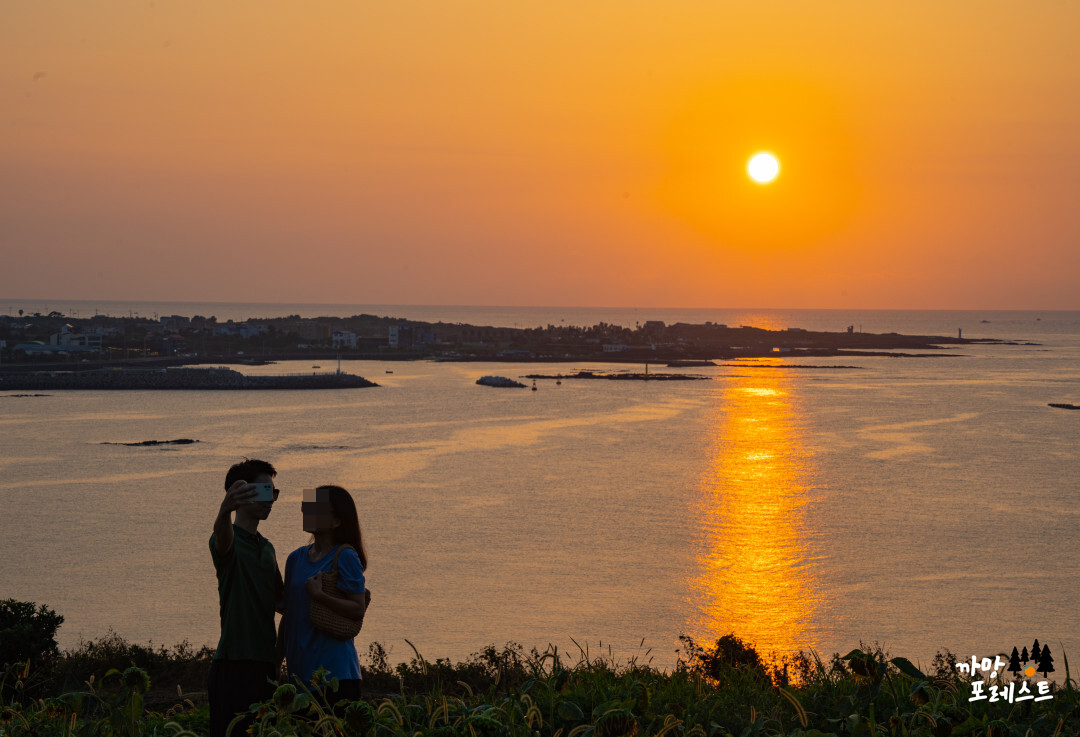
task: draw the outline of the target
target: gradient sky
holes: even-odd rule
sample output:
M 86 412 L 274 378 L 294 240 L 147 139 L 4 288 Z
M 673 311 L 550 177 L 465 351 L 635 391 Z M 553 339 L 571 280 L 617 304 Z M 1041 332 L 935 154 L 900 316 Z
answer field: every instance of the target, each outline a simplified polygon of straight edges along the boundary
M 1059 0 L 865 2 L 590 0 L 583 2 L 399 0 L 384 2 L 9 0 L 0 4 L 0 296 L 27 298 L 359 303 L 831 308 L 1080 309 L 1080 4 Z M 779 156 L 782 176 L 766 187 L 747 179 L 745 162 L 761 148 Z

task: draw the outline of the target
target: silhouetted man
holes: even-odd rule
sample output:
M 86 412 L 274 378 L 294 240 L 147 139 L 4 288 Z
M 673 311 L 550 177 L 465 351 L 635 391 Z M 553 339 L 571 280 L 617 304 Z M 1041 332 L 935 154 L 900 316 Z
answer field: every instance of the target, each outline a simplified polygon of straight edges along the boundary
M 257 484 L 272 484 L 277 472 L 269 462 L 246 459 L 229 469 L 224 484 L 226 492 L 215 521 L 209 545 L 217 576 L 220 607 L 221 635 L 208 680 L 211 737 L 224 737 L 228 727 L 237 714 L 247 712 L 252 703 L 269 699 L 274 690 L 280 662 L 276 651 L 275 606 L 283 592 L 283 582 L 273 545 L 257 531 L 259 523 L 269 516 L 274 501 L 255 501 Z M 250 714 L 233 731 L 234 737 L 242 735 L 252 720 Z M 278 491 L 275 487 L 272 499 L 277 500 Z

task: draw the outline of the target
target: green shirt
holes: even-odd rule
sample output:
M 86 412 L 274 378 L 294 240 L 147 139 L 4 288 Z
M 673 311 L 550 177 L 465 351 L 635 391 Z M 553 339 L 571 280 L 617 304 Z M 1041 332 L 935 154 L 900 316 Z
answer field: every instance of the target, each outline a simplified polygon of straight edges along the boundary
M 246 660 L 277 663 L 276 650 L 275 609 L 283 594 L 283 581 L 273 545 L 260 534 L 249 532 L 233 524 L 234 542 L 231 551 L 220 557 L 215 549 L 215 535 L 210 538 L 210 550 L 217 574 L 220 608 L 221 634 L 214 660 Z

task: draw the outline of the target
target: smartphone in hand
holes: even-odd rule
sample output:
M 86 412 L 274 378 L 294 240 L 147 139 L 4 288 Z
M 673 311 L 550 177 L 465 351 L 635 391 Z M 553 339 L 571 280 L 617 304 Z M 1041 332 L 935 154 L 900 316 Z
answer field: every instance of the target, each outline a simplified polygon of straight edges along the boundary
M 255 502 L 274 502 L 274 485 L 271 483 L 256 483 L 255 486 L 256 495 L 252 501 Z

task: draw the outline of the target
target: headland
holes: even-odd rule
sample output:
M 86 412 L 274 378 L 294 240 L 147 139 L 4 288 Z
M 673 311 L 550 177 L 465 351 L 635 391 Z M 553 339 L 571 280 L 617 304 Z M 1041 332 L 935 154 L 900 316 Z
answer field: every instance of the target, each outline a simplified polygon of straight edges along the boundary
M 957 356 L 957 348 L 978 343 L 1007 343 L 1002 340 L 938 336 L 862 333 L 849 326 L 838 332 L 807 331 L 796 327 L 774 330 L 745 325 L 645 322 L 632 328 L 604 323 L 589 326 L 549 325 L 530 329 L 419 321 L 363 314 L 345 318 L 302 318 L 298 316 L 219 322 L 212 316 L 119 317 L 99 315 L 81 318 L 56 312 L 0 316 L 0 373 L 50 371 L 86 371 L 93 368 L 155 369 L 196 364 L 257 363 L 286 360 L 428 360 L 449 361 L 671 363 L 677 366 L 743 358 L 795 358 L 875 355 L 901 357 Z M 71 380 L 107 383 L 113 380 L 105 375 Z M 145 381 L 171 384 L 180 380 L 157 375 Z M 218 383 L 231 386 L 245 383 L 233 376 Z M 268 382 L 250 381 L 249 389 Z

